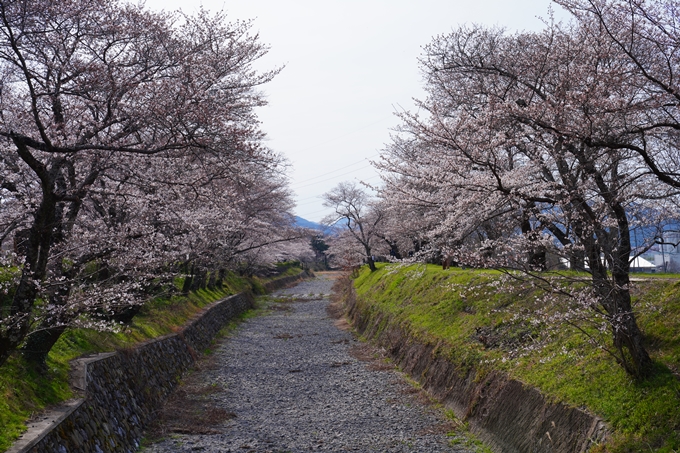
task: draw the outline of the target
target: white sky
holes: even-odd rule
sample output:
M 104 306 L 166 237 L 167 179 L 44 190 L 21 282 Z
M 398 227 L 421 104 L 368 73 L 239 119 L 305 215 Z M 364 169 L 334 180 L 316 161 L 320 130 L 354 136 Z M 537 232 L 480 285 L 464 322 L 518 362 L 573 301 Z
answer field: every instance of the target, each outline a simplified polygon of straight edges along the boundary
M 212 11 L 225 10 L 231 19 L 254 19 L 253 31 L 259 33 L 262 42 L 270 45 L 271 50 L 261 61 L 263 70 L 285 65 L 282 72 L 264 88 L 269 104 L 258 112 L 264 130 L 268 136 L 267 146 L 287 157 L 292 165 L 288 175 L 298 203 L 296 214 L 308 220 L 319 221 L 329 210 L 323 208 L 320 196 L 343 180 L 379 184 L 380 180 L 370 163 L 390 140 L 390 129 L 400 123 L 393 113 L 400 109 L 413 110 L 412 98 L 422 98 L 421 79 L 417 62 L 422 47 L 430 42 L 433 36 L 447 33 L 459 25 L 474 23 L 503 26 L 511 30 L 537 30 L 543 27 L 540 17 L 547 18 L 551 0 L 316 0 L 204 0 L 200 3 L 172 0 L 146 0 L 146 6 L 153 9 L 182 10 L 187 13 L 194 13 L 199 4 Z M 558 6 L 553 6 L 557 17 L 567 18 Z

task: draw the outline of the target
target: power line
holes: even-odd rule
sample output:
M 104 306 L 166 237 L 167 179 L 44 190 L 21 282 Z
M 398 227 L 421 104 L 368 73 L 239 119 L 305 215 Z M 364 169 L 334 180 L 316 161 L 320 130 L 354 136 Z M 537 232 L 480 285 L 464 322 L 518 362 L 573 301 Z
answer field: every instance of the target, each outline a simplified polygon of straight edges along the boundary
M 308 197 L 301 199 L 296 202 L 296 206 L 304 206 L 316 203 L 319 203 L 323 201 L 320 195 L 316 195 L 314 196 Z M 373 180 L 380 177 L 380 175 L 373 175 L 373 176 L 366 178 L 361 178 L 360 182 L 366 181 Z M 308 200 L 312 200 L 305 203 L 300 203 L 298 202 L 306 201 Z M 308 185 L 309 186 L 314 185 L 319 183 L 313 183 Z
M 325 209 L 314 211 L 310 213 L 307 213 L 307 215 L 312 215 L 320 213 L 325 213 L 330 211 L 328 210 L 332 210 L 332 208 L 325 208 Z
M 321 181 L 319 181 L 307 184 L 301 186 L 293 187 L 293 191 L 298 189 L 315 185 L 327 182 L 328 180 L 329 179 L 333 179 L 344 176 L 352 174 L 359 170 L 370 167 L 370 165 L 368 166 L 359 168 L 355 170 L 349 172 L 334 176 L 332 178 L 328 178 Z
M 319 199 L 318 200 L 305 203 L 298 203 L 297 202 L 296 207 L 309 205 L 312 204 L 320 203 L 323 201 Z M 314 197 L 317 198 L 319 197 Z
M 315 196 L 312 196 L 304 198 L 297 200 L 298 201 L 304 201 L 314 199 L 318 199 L 321 197 L 317 195 L 313 195 Z
M 377 175 L 374 175 L 370 177 L 366 178 L 363 178 L 359 181 L 362 182 L 360 181 L 371 180 L 377 178 L 378 178 L 382 175 L 378 174 L 375 174 Z
M 323 142 L 321 142 L 307 148 L 300 149 L 297 151 L 305 151 L 316 148 L 321 145 L 333 142 L 337 140 L 351 135 L 359 131 L 363 130 L 380 123 L 392 117 L 384 117 L 384 118 L 351 131 L 346 133 L 329 139 Z
M 361 160 L 337 169 L 308 179 L 307 180 L 299 181 L 292 185 L 293 187 L 302 184 L 324 177 L 353 166 L 363 163 L 368 159 L 378 156 L 381 153 L 376 153 Z M 372 165 L 368 165 L 355 170 L 359 170 L 370 167 Z

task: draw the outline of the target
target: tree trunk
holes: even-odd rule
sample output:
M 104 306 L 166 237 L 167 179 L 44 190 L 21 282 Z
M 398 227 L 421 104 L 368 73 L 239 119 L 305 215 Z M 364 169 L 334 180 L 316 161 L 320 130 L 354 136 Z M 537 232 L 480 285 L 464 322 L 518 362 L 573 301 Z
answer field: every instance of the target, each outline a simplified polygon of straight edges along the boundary
M 218 270 L 218 275 L 216 281 L 215 280 L 215 285 L 217 289 L 223 289 L 224 281 L 225 276 L 226 278 L 226 271 L 223 267 Z
M 540 243 L 540 238 L 536 231 L 533 228 L 530 221 L 530 211 L 524 211 L 521 224 L 521 229 L 523 234 L 531 244 L 531 246 L 526 258 L 529 266 L 531 270 L 537 270 L 544 271 L 547 267 L 546 249 Z M 532 245 L 534 244 L 540 244 L 538 245 Z
M 593 277 L 593 281 L 601 300 L 601 304 L 607 313 L 611 328 L 613 344 L 617 354 L 617 359 L 622 367 L 632 376 L 639 380 L 650 375 L 653 369 L 653 363 L 643 344 L 643 336 L 637 324 L 635 315 L 632 309 L 630 293 L 627 285 L 623 285 L 619 282 L 610 280 L 605 277 L 600 275 Z
M 367 261 L 369 268 L 372 272 L 377 270 L 373 257 L 370 255 L 367 256 Z
M 199 267 L 197 267 L 193 277 L 190 289 L 192 291 L 197 291 L 206 287 L 206 283 L 207 271 Z
M 70 319 L 64 312 L 53 311 L 53 316 L 43 318 L 39 327 L 27 335 L 25 343 L 22 348 L 22 352 L 25 358 L 39 369 L 45 369 L 46 365 L 46 359 L 49 352 L 64 331 Z M 49 296 L 50 305 L 56 309 L 64 309 L 68 303 L 73 282 L 75 277 L 79 272 L 81 267 L 80 263 L 74 263 L 66 269 L 59 265 L 54 265 L 50 266 L 52 275 L 62 278 L 62 282 L 52 287 Z
M 585 262 L 585 258 L 584 254 L 580 252 L 573 253 L 569 255 L 569 265 L 570 269 L 577 271 L 584 272 L 586 271 Z
M 651 375 L 653 368 L 653 363 L 643 344 L 643 335 L 638 326 L 632 306 L 629 288 L 630 284 L 628 270 L 628 252 L 624 258 L 619 257 L 619 265 L 623 265 L 626 271 L 622 272 L 615 265 L 612 273 L 614 286 L 610 292 L 613 302 L 609 314 L 612 319 L 612 329 L 614 346 L 618 350 L 622 360 L 622 366 L 632 375 L 639 379 Z
M 216 275 L 215 271 L 211 271 L 209 275 L 209 277 L 207 281 L 207 288 L 211 290 L 214 290 L 216 286 Z
M 48 323 L 43 323 L 40 330 L 32 332 L 26 339 L 26 344 L 22 347 L 21 351 L 27 361 L 39 369 L 45 371 L 47 368 L 46 361 L 48 354 L 54 345 L 66 329 L 66 326 L 51 327 Z
M 25 338 L 29 330 L 32 309 L 38 294 L 38 287 L 36 283 L 45 280 L 49 251 L 51 246 L 56 210 L 56 199 L 50 190 L 44 190 L 42 202 L 36 212 L 34 223 L 30 230 L 26 244 L 26 250 L 25 261 L 20 281 L 13 298 L 10 314 L 12 321 L 5 330 L 0 331 L 0 366 L 5 363 L 12 351 L 16 350 Z
M 190 292 L 193 285 L 193 281 L 195 277 L 195 267 L 193 264 L 190 269 L 187 269 L 188 276 L 187 274 L 183 283 L 182 292 L 182 293 L 187 294 Z
M 377 270 L 374 260 L 372 255 L 371 248 L 367 243 L 363 243 L 364 247 L 366 256 L 366 261 L 371 271 L 372 272 Z
M 611 277 L 606 267 L 600 260 L 599 248 L 594 248 L 591 252 L 590 264 L 593 284 L 602 306 L 606 312 L 611 326 L 613 345 L 618 355 L 617 359 L 622 367 L 632 376 L 637 379 L 642 379 L 651 375 L 653 368 L 653 363 L 643 344 L 643 336 L 637 324 L 630 297 L 629 263 L 628 262 L 630 250 L 629 236 L 627 224 L 625 229 L 619 231 L 617 245 L 611 253 Z
M 614 344 L 622 358 L 622 364 L 628 373 L 639 379 L 647 377 L 651 375 L 653 370 L 653 363 L 643 344 L 643 336 L 637 325 L 636 319 L 632 311 L 627 311 L 621 306 L 621 311 L 615 323 L 612 328 L 614 340 Z

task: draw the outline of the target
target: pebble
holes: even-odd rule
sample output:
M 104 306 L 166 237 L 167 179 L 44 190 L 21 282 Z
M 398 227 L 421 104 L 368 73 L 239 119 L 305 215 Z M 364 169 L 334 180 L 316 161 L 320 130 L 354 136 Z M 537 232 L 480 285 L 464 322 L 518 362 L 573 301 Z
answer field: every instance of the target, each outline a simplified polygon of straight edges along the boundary
M 144 453 L 168 453 L 201 452 L 209 453 L 248 452 L 276 453 L 291 452 L 447 452 L 468 453 L 474 451 L 473 447 L 465 447 L 446 434 L 447 421 L 438 407 L 424 404 L 414 396 L 403 376 L 391 367 L 371 367 L 349 353 L 361 343 L 349 331 L 339 329 L 326 311 L 333 281 L 329 276 L 323 274 L 292 288 L 276 291 L 272 296 L 276 307 L 267 314 L 246 320 L 232 335 L 223 340 L 215 352 L 216 367 L 199 371 L 202 380 L 219 384 L 223 390 L 209 395 L 215 405 L 235 413 L 236 417 L 227 421 L 218 433 L 207 435 L 173 435 L 145 448 Z

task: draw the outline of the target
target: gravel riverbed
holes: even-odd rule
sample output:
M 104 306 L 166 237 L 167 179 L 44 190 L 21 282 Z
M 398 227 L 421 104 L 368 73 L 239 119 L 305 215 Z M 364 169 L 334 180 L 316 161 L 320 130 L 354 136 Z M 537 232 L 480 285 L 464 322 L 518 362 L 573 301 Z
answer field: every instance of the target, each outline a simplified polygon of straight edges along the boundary
M 441 410 L 428 402 L 424 394 L 407 383 L 404 377 L 381 358 L 371 346 L 359 342 L 338 320 L 328 314 L 333 274 L 322 274 L 291 288 L 275 292 L 267 314 L 248 319 L 218 345 L 214 353 L 189 377 L 159 416 L 159 423 L 151 430 L 163 438 L 143 448 L 144 453 L 177 452 L 302 452 L 315 451 L 338 452 L 473 452 L 473 447 L 465 447 L 465 438 L 446 435 L 455 428 L 455 423 L 445 418 Z

